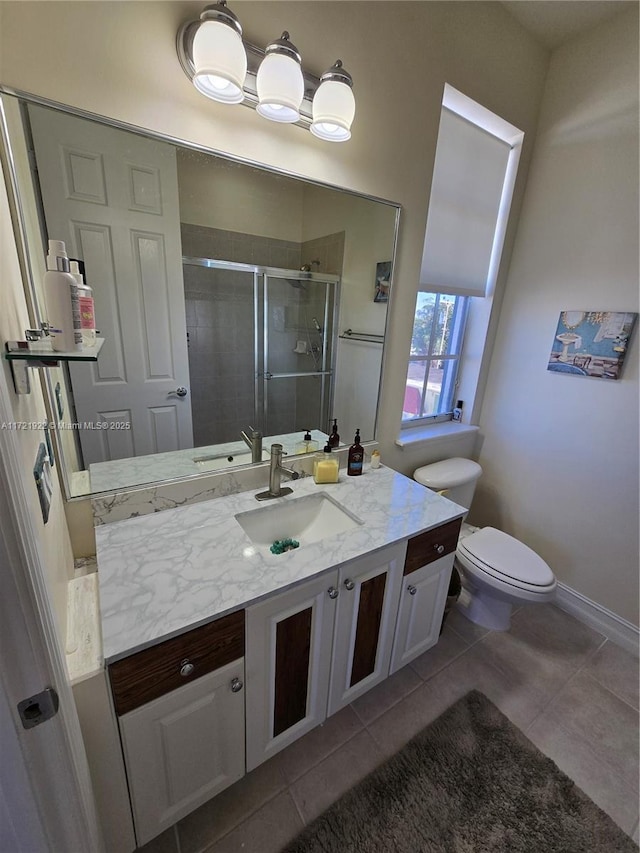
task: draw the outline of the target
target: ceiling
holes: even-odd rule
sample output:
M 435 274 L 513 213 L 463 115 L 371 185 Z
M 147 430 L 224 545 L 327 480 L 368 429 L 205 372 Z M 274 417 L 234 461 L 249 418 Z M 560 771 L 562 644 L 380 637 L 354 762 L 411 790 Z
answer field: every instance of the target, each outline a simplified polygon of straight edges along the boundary
M 626 8 L 639 5 L 637 1 L 629 2 L 622 0 L 503 0 L 503 5 L 521 24 L 528 32 L 549 49 L 553 49 L 579 33 L 611 17 Z

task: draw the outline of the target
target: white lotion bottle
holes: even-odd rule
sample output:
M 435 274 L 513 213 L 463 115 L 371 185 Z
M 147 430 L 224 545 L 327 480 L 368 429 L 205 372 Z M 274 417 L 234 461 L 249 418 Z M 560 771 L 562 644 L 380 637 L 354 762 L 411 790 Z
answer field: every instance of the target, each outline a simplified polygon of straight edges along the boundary
M 69 261 L 64 241 L 49 240 L 49 249 L 47 257 L 47 271 L 44 277 L 44 282 L 50 335 L 52 339 L 52 347 L 55 352 L 71 352 L 83 349 L 76 281 L 70 271 Z
M 94 302 L 91 288 L 86 283 L 77 260 L 71 258 L 70 263 L 70 271 L 76 282 L 80 316 L 80 321 L 83 349 L 95 347 L 96 341 L 95 316 Z

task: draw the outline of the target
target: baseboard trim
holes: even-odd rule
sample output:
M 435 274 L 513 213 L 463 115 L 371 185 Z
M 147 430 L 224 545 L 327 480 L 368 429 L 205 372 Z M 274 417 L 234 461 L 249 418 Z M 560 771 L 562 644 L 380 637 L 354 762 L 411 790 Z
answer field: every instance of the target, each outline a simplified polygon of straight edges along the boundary
M 623 619 L 611 611 L 564 584 L 558 582 L 555 603 L 558 607 L 605 636 L 614 643 L 622 647 L 638 657 L 640 638 L 640 630 L 631 623 Z

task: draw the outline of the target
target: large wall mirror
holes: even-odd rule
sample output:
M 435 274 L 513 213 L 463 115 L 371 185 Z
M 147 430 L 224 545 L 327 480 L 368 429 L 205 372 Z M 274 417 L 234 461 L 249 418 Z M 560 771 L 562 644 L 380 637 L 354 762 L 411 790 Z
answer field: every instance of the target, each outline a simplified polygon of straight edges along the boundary
M 364 440 L 374 439 L 385 329 L 399 218 L 399 205 L 313 183 L 68 110 L 2 94 L 12 168 L 15 172 L 31 271 L 30 298 L 36 324 L 48 316 L 42 284 L 46 239 L 64 240 L 70 257 L 81 259 L 94 297 L 97 328 L 104 342 L 97 362 L 65 366 L 46 375 L 54 417 L 77 428 L 57 430 L 69 497 L 128 488 L 252 463 L 251 451 L 240 435 L 251 427 L 262 434 L 264 460 L 273 441 L 281 441 L 292 454 L 308 428 L 320 443 L 336 418 L 342 443 L 350 443 L 357 426 Z

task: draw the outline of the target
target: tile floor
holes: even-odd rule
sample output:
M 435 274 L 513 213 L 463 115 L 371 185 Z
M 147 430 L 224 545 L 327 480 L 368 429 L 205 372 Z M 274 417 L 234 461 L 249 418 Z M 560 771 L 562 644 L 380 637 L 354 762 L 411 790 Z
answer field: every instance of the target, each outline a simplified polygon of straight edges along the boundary
M 299 830 L 470 689 L 479 689 L 631 836 L 638 842 L 638 659 L 550 604 L 522 607 L 514 616 L 509 633 L 488 632 L 470 623 L 458 611 L 451 612 L 438 645 L 353 703 L 141 849 L 149 853 L 277 853 Z

